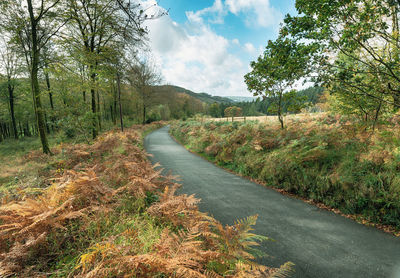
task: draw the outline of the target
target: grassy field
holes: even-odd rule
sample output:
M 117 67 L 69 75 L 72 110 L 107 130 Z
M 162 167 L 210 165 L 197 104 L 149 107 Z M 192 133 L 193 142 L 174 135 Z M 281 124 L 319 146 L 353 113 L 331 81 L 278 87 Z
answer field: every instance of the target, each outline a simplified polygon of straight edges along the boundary
M 221 166 L 270 186 L 312 201 L 350 215 L 361 222 L 374 223 L 388 230 L 400 230 L 400 127 L 396 118 L 390 123 L 379 126 L 374 133 L 355 120 L 345 117 L 320 114 L 316 117 L 306 116 L 298 116 L 288 120 L 286 129 L 280 129 L 277 121 L 257 122 L 211 122 L 202 123 L 194 121 L 190 122 L 178 122 L 172 125 L 171 133 L 189 149 L 200 154 Z
M 234 117 L 233 120 L 236 122 L 252 121 L 256 121 L 260 123 L 273 123 L 277 121 L 278 121 L 277 116 L 249 116 L 247 117 Z M 292 122 L 292 121 L 296 121 L 302 119 L 317 119 L 326 116 L 326 113 L 303 113 L 299 114 L 288 115 L 285 117 L 285 121 Z M 232 117 L 226 117 L 224 118 L 205 118 L 204 121 L 211 122 L 232 122 Z

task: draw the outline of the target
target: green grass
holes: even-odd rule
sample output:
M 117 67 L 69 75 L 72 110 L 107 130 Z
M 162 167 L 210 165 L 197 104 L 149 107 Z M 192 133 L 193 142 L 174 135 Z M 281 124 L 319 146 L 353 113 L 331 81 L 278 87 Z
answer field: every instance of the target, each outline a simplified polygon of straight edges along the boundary
M 96 219 L 87 219 L 84 221 L 76 221 L 68 226 L 68 233 L 71 239 L 66 241 L 61 247 L 56 234 L 53 235 L 54 239 L 52 248 L 49 253 L 57 255 L 51 258 L 52 264 L 46 266 L 52 273 L 51 277 L 66 277 L 72 273 L 77 272 L 76 267 L 79 265 L 80 257 L 84 254 L 90 253 L 93 247 L 97 244 L 105 243 L 110 238 L 116 237 L 115 243 L 118 245 L 134 245 L 136 254 L 145 254 L 153 250 L 154 244 L 158 242 L 162 232 L 165 227 L 155 218 L 144 212 L 145 208 L 148 207 L 144 199 L 138 199 L 127 196 L 125 200 L 121 200 L 120 205 L 111 213 L 96 215 Z M 128 235 L 124 236 L 123 233 L 128 230 L 136 233 L 135 242 L 132 242 L 132 237 Z
M 25 154 L 32 150 L 35 150 L 40 148 L 41 146 L 40 141 L 38 137 L 24 137 L 17 140 L 13 139 L 7 139 L 0 143 L 0 158 L 12 156 L 20 156 Z

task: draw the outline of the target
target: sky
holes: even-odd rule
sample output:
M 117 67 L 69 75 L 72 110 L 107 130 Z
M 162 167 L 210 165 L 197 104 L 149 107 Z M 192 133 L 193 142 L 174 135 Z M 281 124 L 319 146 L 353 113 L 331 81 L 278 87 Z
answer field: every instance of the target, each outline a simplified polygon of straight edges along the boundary
M 180 86 L 198 93 L 203 92 L 220 96 L 252 96 L 244 82 L 244 75 L 250 71 L 250 62 L 257 59 L 267 44 L 268 40 L 273 40 L 278 36 L 279 26 L 287 13 L 295 14 L 294 0 L 159 0 L 158 5 L 169 11 L 169 14 L 158 19 L 145 22 L 149 32 L 149 47 L 151 51 L 152 62 L 160 69 L 165 83 Z M 148 0 L 145 4 L 149 5 L 156 2 L 153 0 Z

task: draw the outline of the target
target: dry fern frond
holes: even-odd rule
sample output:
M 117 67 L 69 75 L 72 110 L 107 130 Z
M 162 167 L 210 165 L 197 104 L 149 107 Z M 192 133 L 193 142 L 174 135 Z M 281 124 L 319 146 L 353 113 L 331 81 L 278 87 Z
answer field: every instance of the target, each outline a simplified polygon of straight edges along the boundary
M 175 195 L 175 193 L 177 186 L 171 188 L 167 186 L 162 194 L 161 194 L 159 202 L 152 205 L 147 211 L 152 215 L 173 223 L 173 224 L 177 226 L 181 226 L 187 228 L 195 226 L 195 222 L 196 223 L 204 219 L 205 215 L 199 212 L 197 204 L 201 201 L 193 196 L 195 195 L 186 196 L 188 195 Z
M 291 262 L 287 262 L 278 269 L 269 277 L 272 278 L 285 278 L 289 277 L 293 274 L 294 270 L 294 268 L 293 270 L 294 264 Z
M 67 158 L 62 161 L 63 171 L 54 178 L 57 182 L 45 190 L 40 196 L 4 203 L 0 208 L 0 278 L 15 274 L 19 277 L 36 277 L 35 267 L 27 265 L 27 261 L 47 255 L 48 239 L 56 234 L 59 240 L 63 241 L 68 235 L 64 230 L 73 219 L 86 217 L 94 219 L 99 211 L 108 213 L 120 205 L 126 196 L 145 198 L 148 192 L 158 196 L 158 202 L 152 204 L 147 210 L 148 214 L 173 226 L 173 232 L 167 228 L 160 234 L 159 227 L 155 239 L 156 243 L 149 249 L 136 227 L 130 227 L 120 234 L 105 238 L 103 242 L 94 244 L 86 253 L 81 256 L 76 268 L 69 277 L 153 277 L 158 274 L 168 277 L 211 277 L 267 277 L 272 269 L 253 263 L 254 253 L 251 248 L 258 245 L 257 241 L 267 239 L 251 233 L 252 227 L 256 221 L 256 216 L 237 221 L 233 226 L 224 226 L 214 219 L 198 210 L 199 200 L 192 195 L 176 195 L 178 177 L 161 175 L 161 170 L 155 170 L 159 165 L 151 165 L 147 159 L 147 154 L 138 147 L 141 143 L 141 136 L 137 131 L 131 130 L 124 133 L 112 131 L 103 135 L 92 145 L 63 145 L 63 152 Z M 289 273 L 291 265 L 284 265 L 274 274 L 283 275 Z M 213 268 L 213 264 L 223 266 L 221 271 Z M 28 269 L 32 269 L 34 274 L 26 274 Z M 83 172 L 74 171 L 67 169 L 79 169 Z M 217 139 L 211 137 L 206 140 L 213 141 Z M 85 224 L 80 227 L 84 233 Z M 235 138 L 238 142 L 244 138 Z

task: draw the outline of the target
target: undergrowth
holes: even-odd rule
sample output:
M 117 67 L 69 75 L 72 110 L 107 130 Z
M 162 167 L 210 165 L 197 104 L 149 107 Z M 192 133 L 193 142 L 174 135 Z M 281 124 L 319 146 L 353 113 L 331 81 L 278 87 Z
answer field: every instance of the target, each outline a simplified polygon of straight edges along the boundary
M 179 184 L 173 183 L 174 177 L 165 177 L 150 164 L 142 147 L 142 134 L 150 128 L 154 129 L 160 125 L 154 124 L 145 128 L 136 127 L 123 133 L 114 131 L 103 134 L 92 144 L 62 144 L 53 149 L 54 156 L 50 157 L 34 151 L 24 156 L 27 161 L 41 163 L 47 170 L 38 172 L 38 176 L 45 175 L 38 189 L 28 185 L 3 191 L 0 212 L 0 277 L 283 277 L 291 273 L 291 264 L 287 263 L 279 269 L 268 268 L 253 262 L 258 252 L 252 248 L 268 238 L 250 233 L 258 217 L 253 216 L 240 220 L 232 226 L 223 226 L 209 215 L 199 212 L 197 205 L 199 200 L 192 196 L 174 194 Z
M 389 123 L 381 126 L 373 133 L 355 121 L 345 117 L 329 115 L 321 118 L 306 118 L 293 120 L 284 131 L 274 124 L 253 122 L 241 123 L 210 122 L 203 124 L 196 122 L 178 122 L 171 126 L 171 134 L 186 147 L 223 167 L 230 169 L 240 174 L 260 181 L 268 185 L 341 211 L 345 214 L 351 214 L 360 221 L 380 225 L 388 225 L 390 230 L 400 231 L 400 127 L 398 118 L 390 119 Z

